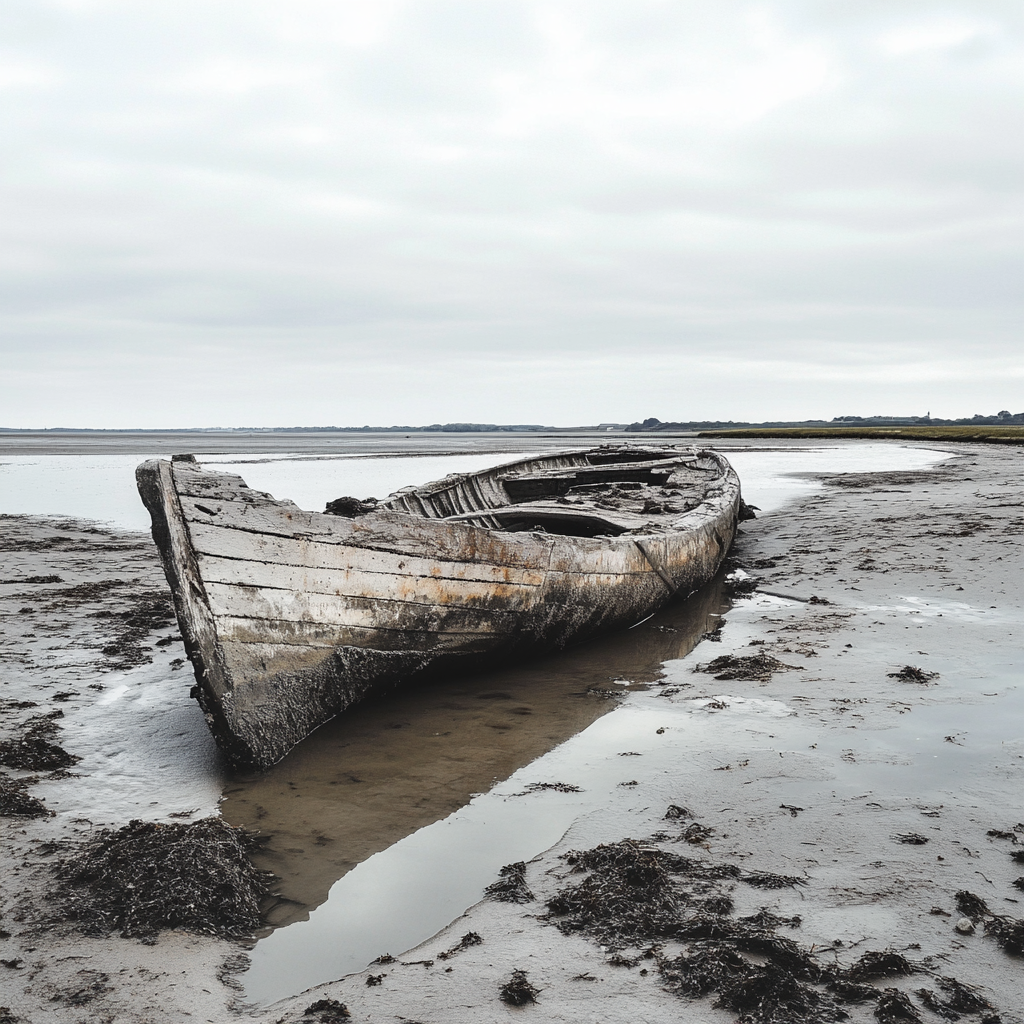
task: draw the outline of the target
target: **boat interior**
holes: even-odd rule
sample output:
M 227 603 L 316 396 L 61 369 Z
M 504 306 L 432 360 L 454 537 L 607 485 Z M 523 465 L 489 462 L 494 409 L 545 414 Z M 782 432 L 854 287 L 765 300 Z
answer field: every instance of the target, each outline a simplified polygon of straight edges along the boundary
M 476 473 L 454 475 L 426 485 L 403 489 L 380 503 L 343 497 L 327 505 L 327 513 L 348 516 L 384 511 L 407 513 L 423 518 L 443 519 L 506 532 L 526 531 L 585 537 L 604 537 L 669 528 L 673 519 L 699 505 L 725 471 L 723 462 L 713 454 L 692 449 L 609 446 L 601 448 L 555 454 L 496 467 Z

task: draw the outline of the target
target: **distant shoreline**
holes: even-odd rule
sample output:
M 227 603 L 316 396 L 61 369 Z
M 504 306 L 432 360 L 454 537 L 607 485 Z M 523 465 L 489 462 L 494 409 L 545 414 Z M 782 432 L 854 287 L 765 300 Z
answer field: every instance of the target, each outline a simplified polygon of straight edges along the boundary
M 878 430 L 899 430 L 922 431 L 951 428 L 975 430 L 994 427 L 995 436 L 1024 429 L 1024 412 L 1012 414 L 1005 410 L 995 415 L 978 415 L 968 418 L 949 419 L 915 416 L 836 417 L 831 420 L 811 419 L 796 421 L 730 421 L 712 420 L 667 422 L 652 418 L 630 423 L 604 422 L 592 425 L 565 426 L 453 422 L 424 425 L 358 426 L 233 426 L 172 428 L 0 427 L 0 436 L 88 434 L 96 436 L 209 434 L 230 436 L 260 434 L 456 434 L 498 433 L 503 434 L 642 433 L 679 433 L 708 432 L 705 436 L 716 436 L 721 432 L 730 432 L 735 436 L 762 436 L 758 434 L 739 434 L 738 431 L 774 432 L 774 436 L 825 436 L 839 432 L 842 436 L 875 437 Z M 780 431 L 821 432 L 817 434 L 799 433 L 788 435 Z M 958 433 L 943 436 L 959 440 Z M 852 431 L 869 431 L 859 435 Z
M 919 440 L 929 440 L 999 444 L 1024 444 L 1024 426 L 962 426 L 918 426 L 896 427 L 879 426 L 863 427 L 801 428 L 750 428 L 700 431 L 697 436 L 701 438 L 775 438 L 806 439 L 817 438 Z

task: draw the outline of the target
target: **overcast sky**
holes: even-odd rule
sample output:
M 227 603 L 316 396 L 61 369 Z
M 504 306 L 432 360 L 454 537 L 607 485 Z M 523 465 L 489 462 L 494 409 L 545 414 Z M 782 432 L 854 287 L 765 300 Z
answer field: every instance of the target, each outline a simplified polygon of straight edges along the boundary
M 956 416 L 1024 409 L 1021 231 L 1024 208 L 1024 6 L 1017 2 L 843 2 L 419 0 L 5 0 L 0 7 L 0 426 L 155 426 L 427 423 L 458 420 L 566 425 L 639 419 L 763 419 L 886 413 Z

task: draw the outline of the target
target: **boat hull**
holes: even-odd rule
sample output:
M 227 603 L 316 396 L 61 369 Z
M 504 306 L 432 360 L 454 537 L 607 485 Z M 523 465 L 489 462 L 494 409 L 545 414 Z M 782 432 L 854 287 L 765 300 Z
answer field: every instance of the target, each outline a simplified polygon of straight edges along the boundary
M 198 681 L 194 690 L 213 733 L 235 769 L 264 771 L 305 736 L 374 690 L 428 674 L 503 663 L 575 642 L 603 631 L 635 624 L 675 596 L 693 592 L 715 574 L 732 542 L 741 505 L 739 482 L 724 460 L 720 480 L 703 502 L 676 519 L 671 530 L 611 537 L 588 537 L 505 531 L 405 511 L 411 498 L 404 496 L 374 514 L 351 519 L 309 512 L 251 489 L 237 476 L 204 472 L 192 461 L 150 461 L 137 468 L 137 479 L 174 597 L 180 629 Z M 474 493 L 488 483 L 486 476 L 465 476 Z

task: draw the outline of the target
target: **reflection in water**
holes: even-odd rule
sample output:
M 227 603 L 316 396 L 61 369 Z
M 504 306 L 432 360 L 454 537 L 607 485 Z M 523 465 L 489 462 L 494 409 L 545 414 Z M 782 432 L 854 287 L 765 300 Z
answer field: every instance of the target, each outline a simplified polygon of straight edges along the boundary
M 721 575 L 691 597 L 673 605 L 635 627 L 514 668 L 425 683 L 393 691 L 359 705 L 317 731 L 263 777 L 235 777 L 225 790 L 222 812 L 226 821 L 260 830 L 266 841 L 256 863 L 276 873 L 278 901 L 267 909 L 267 922 L 275 928 L 308 918 L 310 912 L 325 901 L 332 885 L 358 864 L 419 829 L 445 817 L 581 730 L 616 706 L 610 695 L 660 679 L 663 662 L 685 656 L 729 607 Z

